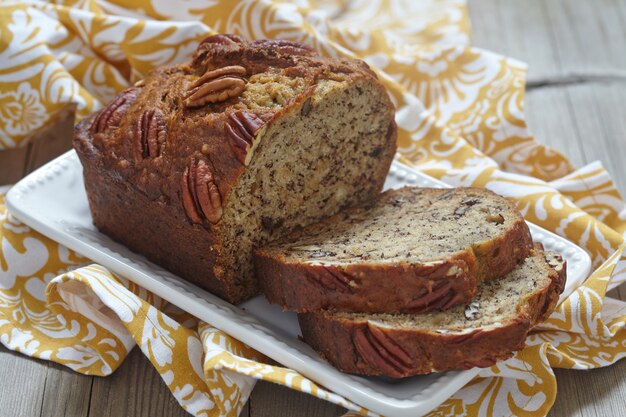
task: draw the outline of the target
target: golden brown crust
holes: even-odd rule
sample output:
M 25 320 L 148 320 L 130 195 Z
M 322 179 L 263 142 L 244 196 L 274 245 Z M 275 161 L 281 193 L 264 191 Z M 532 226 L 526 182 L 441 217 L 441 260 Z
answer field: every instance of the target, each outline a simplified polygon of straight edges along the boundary
M 456 252 L 437 264 L 373 262 L 357 263 L 341 266 L 329 266 L 285 258 L 281 252 L 266 247 L 255 251 L 255 265 L 263 291 L 269 301 L 289 311 L 308 312 L 326 309 L 333 309 L 338 311 L 379 313 L 421 313 L 436 309 L 446 309 L 471 300 L 480 282 L 501 277 L 511 271 L 527 257 L 532 247 L 532 240 L 528 226 L 513 203 L 486 190 L 478 189 L 466 189 L 472 196 L 480 195 L 484 198 L 496 199 L 507 207 L 511 217 L 516 219 L 511 226 L 493 239 L 475 244 L 467 250 Z M 402 189 L 386 191 L 379 200 L 384 204 L 402 193 Z M 441 189 L 422 189 L 420 194 L 438 196 L 448 192 Z M 349 209 L 325 221 L 331 224 L 349 213 L 359 209 Z M 461 193 L 463 189 L 455 189 L 454 194 Z
M 469 254 L 462 254 L 442 264 L 429 266 L 412 264 L 400 265 L 351 265 L 343 267 L 303 264 L 297 265 L 274 257 L 262 255 L 255 256 L 255 267 L 260 278 L 263 292 L 270 302 L 290 311 L 303 312 L 332 308 L 341 311 L 366 312 L 425 312 L 437 308 L 444 309 L 471 299 L 475 293 L 478 283 L 475 275 L 476 265 L 475 258 Z M 447 274 L 451 271 L 455 273 L 453 279 Z
M 82 121 L 75 127 L 74 146 L 84 167 L 86 187 L 95 224 L 116 239 L 186 278 L 232 302 L 239 302 L 256 294 L 259 288 L 242 288 L 247 286 L 221 256 L 225 233 L 222 229 L 221 206 L 225 207 L 232 191 L 245 169 L 247 146 L 241 143 L 234 144 L 228 129 L 244 114 L 243 126 L 254 131 L 261 126 L 269 126 L 293 109 L 299 109 L 321 80 L 338 80 L 350 83 L 365 79 L 383 88 L 366 65 L 358 61 L 326 59 L 305 45 L 286 41 L 247 41 L 235 35 L 215 35 L 201 42 L 192 61 L 180 65 L 157 68 L 136 86 L 122 92 L 105 108 Z M 253 107 L 241 99 L 242 87 L 253 76 L 267 71 L 286 77 L 301 77 L 302 88 L 291 101 L 279 105 Z M 382 186 L 388 166 L 385 159 L 379 171 L 367 177 Z M 232 286 L 239 286 L 242 293 L 230 291 Z M 235 136 L 247 133 L 234 129 Z M 229 67 L 224 74 L 219 69 Z
M 372 376 L 386 376 L 398 378 L 427 373 L 492 366 L 496 361 L 511 357 L 513 352 L 523 348 L 526 337 L 532 326 L 545 319 L 554 309 L 565 284 L 565 263 L 558 269 L 549 269 L 549 285 L 537 289 L 526 299 L 520 302 L 516 316 L 498 327 L 482 328 L 460 334 L 437 333 L 434 329 L 379 326 L 374 322 L 363 319 L 348 319 L 326 312 L 303 313 L 298 315 L 304 340 L 341 371 Z

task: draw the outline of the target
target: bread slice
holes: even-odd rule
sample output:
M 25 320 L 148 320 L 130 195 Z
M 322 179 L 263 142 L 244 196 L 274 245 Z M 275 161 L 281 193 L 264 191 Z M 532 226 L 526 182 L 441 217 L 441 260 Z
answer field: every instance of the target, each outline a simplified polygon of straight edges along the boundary
M 483 283 L 473 301 L 466 305 L 459 305 L 445 312 L 438 311 L 420 315 L 364 314 L 326 311 L 300 314 L 299 320 L 304 340 L 339 370 L 351 373 L 374 376 L 385 376 L 397 378 L 450 370 L 490 366 L 498 360 L 510 357 L 513 352 L 522 348 L 526 337 L 532 326 L 548 317 L 554 309 L 565 282 L 565 263 L 559 255 L 543 251 L 538 246 L 524 262 L 503 278 Z
M 320 223 L 307 227 L 256 251 L 255 264 L 262 288 L 269 301 L 291 311 L 306 312 L 327 309 L 355 312 L 415 313 L 447 308 L 472 299 L 480 282 L 505 275 L 528 255 L 532 247 L 531 235 L 523 218 L 512 202 L 487 190 L 474 188 L 436 189 L 406 187 L 387 191 L 376 201 L 365 207 L 348 209 Z
M 387 376 L 397 378 L 450 370 L 492 366 L 499 359 L 505 359 L 524 346 L 526 336 L 533 325 L 544 320 L 552 313 L 565 283 L 565 263 L 559 255 L 544 251 L 537 246 L 525 261 L 502 279 L 482 283 L 474 300 L 466 305 L 459 305 L 448 310 L 417 315 L 407 314 L 367 314 L 323 311 L 298 315 L 304 340 L 341 371 L 364 375 Z

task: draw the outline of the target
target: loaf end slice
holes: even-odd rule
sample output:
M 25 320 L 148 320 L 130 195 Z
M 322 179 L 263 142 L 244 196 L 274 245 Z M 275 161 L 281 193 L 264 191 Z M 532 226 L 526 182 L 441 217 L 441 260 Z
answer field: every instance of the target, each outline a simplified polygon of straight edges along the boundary
M 433 312 L 419 315 L 365 314 L 332 312 L 328 311 L 298 314 L 304 340 L 341 371 L 363 375 L 399 378 L 428 373 L 491 366 L 497 361 L 511 357 L 513 352 L 523 348 L 525 339 L 532 326 L 546 319 L 552 312 L 564 287 L 566 264 L 558 254 L 544 253 L 538 246 L 525 261 L 503 278 L 483 283 L 473 301 L 465 305 L 460 305 L 444 312 Z
M 488 190 L 472 188 L 443 189 L 406 187 L 384 192 L 378 200 L 363 207 L 347 209 L 328 219 L 299 231 L 255 251 L 255 265 L 263 291 L 269 301 L 291 311 L 302 312 L 330 309 L 341 311 L 374 313 L 425 312 L 436 309 L 445 309 L 473 298 L 480 282 L 505 275 L 515 268 L 517 264 L 527 257 L 532 247 L 530 231 L 514 203 Z

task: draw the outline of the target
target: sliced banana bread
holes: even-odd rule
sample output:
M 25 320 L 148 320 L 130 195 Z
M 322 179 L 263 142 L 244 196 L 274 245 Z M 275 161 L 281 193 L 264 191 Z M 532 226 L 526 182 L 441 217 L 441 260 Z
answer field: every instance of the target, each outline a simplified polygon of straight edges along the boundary
M 481 284 L 475 299 L 466 305 L 459 305 L 444 312 L 440 311 L 420 315 L 398 314 L 365 314 L 325 311 L 298 315 L 304 340 L 341 371 L 372 376 L 386 376 L 398 378 L 441 371 L 491 366 L 498 360 L 510 357 L 513 352 L 522 348 L 527 334 L 533 325 L 546 319 L 555 307 L 565 282 L 565 263 L 559 255 L 543 252 L 538 246 L 526 260 L 505 277 Z
M 487 190 L 470 188 L 436 189 L 406 187 L 387 191 L 377 200 L 364 207 L 347 209 L 320 223 L 307 227 L 255 251 L 255 265 L 262 288 L 269 301 L 291 311 L 306 312 L 332 308 L 339 311 L 380 313 L 411 312 L 424 312 L 434 309 L 445 309 L 473 298 L 480 282 L 505 275 L 528 255 L 532 247 L 531 235 L 523 218 L 512 202 Z
M 396 129 L 393 104 L 383 86 L 364 61 L 326 58 L 302 43 L 283 40 L 247 40 L 235 35 L 212 35 L 201 41 L 191 61 L 173 66 L 156 68 L 141 82 L 117 95 L 105 108 L 80 122 L 75 129 L 74 145 L 84 169 L 84 180 L 93 219 L 99 230 L 182 277 L 236 304 L 259 293 L 252 261 L 252 248 L 325 218 L 347 206 L 365 203 L 380 193 L 396 148 Z

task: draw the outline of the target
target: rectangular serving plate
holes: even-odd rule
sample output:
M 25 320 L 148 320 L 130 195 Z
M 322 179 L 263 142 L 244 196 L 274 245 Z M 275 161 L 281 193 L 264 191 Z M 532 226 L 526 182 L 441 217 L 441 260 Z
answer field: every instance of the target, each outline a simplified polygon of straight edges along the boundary
M 340 372 L 319 357 L 316 352 L 298 338 L 300 332 L 296 314 L 282 311 L 276 306 L 270 305 L 261 295 L 236 307 L 159 267 L 98 231 L 93 225 L 83 184 L 82 167 L 74 151 L 69 151 L 26 177 L 13 187 L 7 195 L 7 207 L 15 217 L 39 232 L 123 276 L 208 323 L 238 339 L 260 352 L 367 409 L 386 416 L 415 417 L 431 411 L 471 380 L 480 371 L 475 369 L 411 377 L 400 380 L 362 377 Z M 568 279 L 561 301 L 585 280 L 591 268 L 591 259 L 585 251 L 572 243 L 535 225 L 529 224 L 534 240 L 542 243 L 546 249 L 558 252 L 566 259 Z M 424 187 L 450 187 L 445 184 L 394 160 L 385 184 L 386 189 L 410 185 Z

